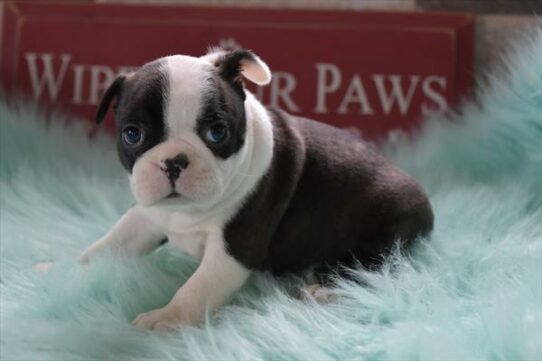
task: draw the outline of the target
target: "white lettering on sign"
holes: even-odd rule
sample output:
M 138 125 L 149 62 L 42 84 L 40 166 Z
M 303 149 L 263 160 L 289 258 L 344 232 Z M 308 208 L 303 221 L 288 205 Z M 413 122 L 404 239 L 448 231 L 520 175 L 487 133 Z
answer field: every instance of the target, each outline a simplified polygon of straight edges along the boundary
M 333 112 L 329 100 L 329 95 L 341 96 L 341 100 L 334 112 L 343 115 L 356 114 L 368 116 L 377 114 L 390 115 L 394 110 L 398 110 L 401 115 L 405 115 L 411 110 L 413 100 L 416 94 L 421 91 L 424 99 L 421 103 L 421 109 L 424 114 L 429 111 L 444 112 L 448 105 L 444 94 L 446 90 L 446 81 L 444 77 L 432 75 L 425 77 L 418 75 L 403 76 L 394 74 L 390 75 L 374 74 L 364 78 L 359 74 L 354 74 L 347 82 L 341 70 L 336 64 L 328 63 L 316 63 L 316 102 L 313 112 L 320 114 L 328 114 Z M 342 92 L 343 81 L 348 84 L 346 90 Z M 369 98 L 367 94 L 373 94 L 374 98 Z
M 71 72 L 73 76 L 73 86 L 71 90 L 71 104 L 76 105 L 96 105 L 100 99 L 107 86 L 113 81 L 116 74 L 124 73 L 128 73 L 137 69 L 137 67 L 129 66 L 124 66 L 118 67 L 116 71 L 112 68 L 104 65 L 88 65 L 71 63 L 72 58 L 71 54 L 60 54 L 60 62 L 56 59 L 54 54 L 48 53 L 26 53 L 25 55 L 33 96 L 35 100 L 44 99 L 49 100 L 53 102 L 57 101 L 61 91 L 66 85 L 65 83 L 67 75 Z M 58 70 L 54 66 L 59 63 Z M 84 88 L 86 84 L 89 88 Z M 89 81 L 88 85 L 85 81 Z
M 37 54 L 33 53 L 26 53 L 25 56 L 27 63 L 34 99 L 40 99 L 46 87 L 47 88 L 49 100 L 56 101 L 61 87 L 63 83 L 71 58 L 70 54 L 61 54 L 61 63 L 59 71 L 55 74 L 53 66 L 53 61 L 54 55 L 50 53 L 44 53 L 39 55 L 42 66 L 42 73 L 38 75 Z
M 446 99 L 443 94 L 436 91 L 435 89 L 431 88 L 431 84 L 434 83 L 439 86 L 441 91 L 445 92 L 447 83 L 445 78 L 440 76 L 429 76 L 424 79 L 422 86 L 423 92 L 429 100 L 431 100 L 437 107 L 435 108 L 431 106 L 426 102 L 423 102 L 421 106 L 422 114 L 426 114 L 431 111 L 443 114 L 445 112 L 448 106 Z
M 83 103 L 83 83 L 85 67 L 86 66 L 78 64 L 73 66 L 74 78 L 73 94 L 72 101 L 73 104 L 79 105 Z
M 360 114 L 364 115 L 368 115 L 375 114 L 368 100 L 362 81 L 358 75 L 354 75 L 347 89 L 344 97 L 338 109 L 337 108 L 337 113 L 342 114 L 348 114 L 348 106 L 352 103 L 360 103 Z
M 112 69 L 109 67 L 101 65 L 92 66 L 90 70 L 91 75 L 90 86 L 90 94 L 89 103 L 93 104 L 97 104 L 106 88 L 113 82 L 115 75 Z
M 301 112 L 301 108 L 293 101 L 291 93 L 295 90 L 297 84 L 295 76 L 289 72 L 275 71 L 272 76 L 272 80 L 270 86 L 270 98 L 269 105 L 276 107 L 281 107 L 281 104 L 284 104 L 286 110 L 290 112 L 295 113 Z
M 383 111 L 387 115 L 391 113 L 394 104 L 397 104 L 401 114 L 405 115 L 408 111 L 417 86 L 420 80 L 420 76 L 409 76 L 409 86 L 405 96 L 402 85 L 402 77 L 398 75 L 392 75 L 387 77 L 383 75 L 374 75 L 373 78 Z M 391 90 L 386 90 L 385 82 L 386 78 L 391 82 Z
M 327 63 L 318 63 L 314 66 L 316 66 L 317 72 L 317 96 L 316 105 L 314 109 L 314 113 L 320 113 L 325 114 L 329 112 L 326 106 L 326 100 L 327 94 L 336 92 L 341 84 L 342 78 L 341 71 L 336 65 Z
M 329 63 L 315 63 L 316 89 L 297 89 L 305 85 L 299 83 L 294 73 L 283 71 L 275 71 L 270 86 L 256 88 L 256 95 L 265 104 L 282 108 L 291 113 L 301 113 L 303 109 L 296 100 L 296 94 L 315 94 L 316 98 L 311 109 L 315 114 L 334 114 L 358 116 L 389 115 L 395 111 L 402 115 L 407 115 L 413 106 L 413 99 L 422 99 L 414 104 L 419 108 L 413 109 L 424 114 L 431 112 L 444 113 L 448 106 L 446 95 L 448 82 L 445 77 L 436 75 L 354 74 L 345 75 L 337 64 Z M 122 66 L 115 68 L 99 64 L 80 64 L 72 63 L 72 54 L 61 54 L 57 56 L 51 53 L 26 53 L 25 57 L 32 91 L 35 99 L 46 99 L 54 102 L 59 100 L 59 94 L 69 94 L 71 105 L 96 105 L 107 87 L 118 73 L 128 73 L 138 69 L 132 66 Z M 74 84 L 65 83 L 71 74 Z

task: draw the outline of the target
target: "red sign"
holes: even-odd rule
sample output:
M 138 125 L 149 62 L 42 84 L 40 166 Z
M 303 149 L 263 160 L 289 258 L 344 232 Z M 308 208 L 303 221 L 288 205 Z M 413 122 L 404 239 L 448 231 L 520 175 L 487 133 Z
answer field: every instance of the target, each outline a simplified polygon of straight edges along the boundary
M 418 123 L 422 114 L 431 111 L 443 112 L 470 89 L 472 81 L 473 43 L 473 24 L 471 16 L 428 13 L 393 13 L 342 11 L 260 10 L 250 9 L 74 4 L 8 3 L 4 7 L 1 67 L 2 85 L 10 93 L 22 91 L 44 104 L 58 106 L 75 114 L 92 119 L 98 102 L 104 90 L 117 73 L 130 71 L 150 60 L 170 54 L 202 55 L 210 45 L 233 42 L 253 50 L 268 64 L 273 72 L 273 80 L 269 86 L 253 90 L 265 104 L 278 106 L 289 112 L 324 121 L 342 127 L 358 127 L 367 138 L 383 136 L 393 129 L 410 129 Z

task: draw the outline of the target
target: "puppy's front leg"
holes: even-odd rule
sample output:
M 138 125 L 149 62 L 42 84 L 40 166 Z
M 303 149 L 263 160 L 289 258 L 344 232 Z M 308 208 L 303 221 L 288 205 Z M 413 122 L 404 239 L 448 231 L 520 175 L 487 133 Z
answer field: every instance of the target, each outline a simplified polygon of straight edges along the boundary
M 98 253 L 106 249 L 141 255 L 149 252 L 158 247 L 160 243 L 165 237 L 157 228 L 142 215 L 138 212 L 137 208 L 132 207 L 125 213 L 107 234 L 93 244 L 82 253 L 78 259 L 81 263 L 86 264 Z
M 162 308 L 141 314 L 134 320 L 135 326 L 142 329 L 171 330 L 182 324 L 197 325 L 203 318 L 207 309 L 213 311 L 224 304 L 232 294 L 240 288 L 248 278 L 250 271 L 226 252 L 224 241 L 221 236 L 211 236 L 207 241 L 201 263 L 195 272 L 189 279 L 177 292 L 169 304 Z

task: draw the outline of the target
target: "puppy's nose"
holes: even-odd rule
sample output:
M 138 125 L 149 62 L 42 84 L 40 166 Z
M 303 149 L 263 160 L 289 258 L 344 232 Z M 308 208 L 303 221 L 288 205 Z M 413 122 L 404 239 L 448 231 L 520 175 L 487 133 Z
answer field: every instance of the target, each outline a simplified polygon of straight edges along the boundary
M 182 170 L 186 169 L 188 167 L 189 163 L 187 156 L 183 154 L 180 154 L 173 158 L 169 158 L 163 161 L 165 168 L 162 168 L 165 173 L 170 181 L 175 181 L 179 176 Z

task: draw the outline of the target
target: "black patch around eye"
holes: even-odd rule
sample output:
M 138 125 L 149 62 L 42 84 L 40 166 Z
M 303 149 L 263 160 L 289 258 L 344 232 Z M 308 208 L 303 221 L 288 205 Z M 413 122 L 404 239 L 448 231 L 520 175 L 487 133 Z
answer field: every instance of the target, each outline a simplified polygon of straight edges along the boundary
M 246 121 L 244 107 L 244 101 L 235 90 L 225 82 L 215 78 L 213 81 L 216 91 L 208 95 L 205 101 L 197 120 L 196 129 L 197 133 L 214 155 L 222 159 L 226 159 L 240 150 L 244 143 L 246 128 Z M 227 128 L 228 134 L 224 141 L 218 142 L 212 142 L 207 139 L 206 135 L 210 128 L 217 124 L 224 124 Z
M 125 89 L 120 100 L 116 111 L 117 131 L 118 135 L 117 140 L 117 149 L 121 162 L 126 169 L 131 172 L 136 160 L 145 152 L 164 140 L 165 134 L 164 117 L 163 110 L 165 101 L 164 95 L 167 91 L 167 80 L 161 69 L 160 62 L 154 62 L 145 65 L 130 79 L 126 81 Z M 128 125 L 132 125 L 137 127 L 141 131 L 142 141 L 136 145 L 131 145 L 124 143 L 122 130 Z
M 159 143 L 163 141 L 164 135 L 163 126 L 150 126 L 149 123 L 151 122 L 148 118 L 144 121 L 134 122 L 134 124 L 138 124 L 143 136 L 141 143 L 136 145 L 132 145 L 126 144 L 122 137 L 122 135 L 118 137 L 117 148 L 121 162 L 126 169 L 131 173 L 136 160 L 145 152 Z

